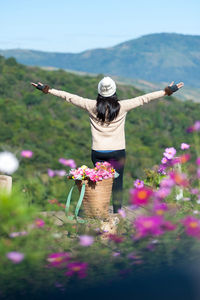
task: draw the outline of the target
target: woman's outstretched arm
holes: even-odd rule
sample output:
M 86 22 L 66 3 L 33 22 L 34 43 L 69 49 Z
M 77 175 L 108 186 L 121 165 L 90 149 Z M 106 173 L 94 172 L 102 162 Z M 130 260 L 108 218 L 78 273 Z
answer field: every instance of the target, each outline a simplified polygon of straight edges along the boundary
M 121 108 L 126 112 L 130 111 L 132 109 L 142 105 L 146 103 L 148 103 L 152 100 L 160 98 L 167 95 L 169 96 L 180 89 L 180 88 L 184 86 L 183 82 L 177 83 L 179 84 L 174 84 L 174 82 L 173 82 L 163 90 L 153 92 L 140 96 L 131 99 L 120 101 Z
M 47 85 L 41 84 L 43 83 L 38 82 L 37 84 L 35 83 L 31 83 L 34 87 L 42 91 L 43 93 L 48 94 L 49 94 L 62 98 L 68 102 L 73 104 L 76 106 L 86 110 L 89 111 L 96 105 L 96 101 L 81 97 L 77 95 L 72 94 L 61 90 L 52 89 Z

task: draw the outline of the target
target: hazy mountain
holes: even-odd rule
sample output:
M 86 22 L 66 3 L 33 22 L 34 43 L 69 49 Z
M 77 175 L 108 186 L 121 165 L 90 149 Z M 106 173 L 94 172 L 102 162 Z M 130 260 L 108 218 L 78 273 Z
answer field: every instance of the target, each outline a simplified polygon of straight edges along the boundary
M 28 50 L 17 49 L 9 50 L 0 50 L 0 53 L 6 57 L 14 56 L 20 62 L 27 65 L 47 66 L 92 73 L 101 73 L 136 79 L 158 82 L 169 82 L 170 80 L 183 81 L 188 85 L 200 87 L 200 36 L 185 35 L 172 33 L 160 33 L 147 35 L 120 44 L 110 48 L 89 50 L 77 54 L 69 53 L 56 53 Z

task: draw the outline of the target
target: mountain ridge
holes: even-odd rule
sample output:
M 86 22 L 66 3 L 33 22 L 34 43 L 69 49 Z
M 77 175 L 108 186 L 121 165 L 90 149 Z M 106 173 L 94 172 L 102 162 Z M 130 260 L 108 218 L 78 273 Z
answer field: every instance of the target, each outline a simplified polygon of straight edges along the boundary
M 167 82 L 171 80 L 182 81 L 191 86 L 200 87 L 200 36 L 196 35 L 188 35 L 173 33 L 158 33 L 147 35 L 121 43 L 112 47 L 86 50 L 79 53 L 68 53 L 48 52 L 33 50 L 18 49 L 8 50 L 0 50 L 0 54 L 6 57 L 15 57 L 21 63 L 28 65 L 55 67 L 63 69 L 70 69 L 76 71 L 95 73 L 101 73 L 113 76 L 117 76 L 134 79 L 139 79 L 148 81 L 163 82 Z

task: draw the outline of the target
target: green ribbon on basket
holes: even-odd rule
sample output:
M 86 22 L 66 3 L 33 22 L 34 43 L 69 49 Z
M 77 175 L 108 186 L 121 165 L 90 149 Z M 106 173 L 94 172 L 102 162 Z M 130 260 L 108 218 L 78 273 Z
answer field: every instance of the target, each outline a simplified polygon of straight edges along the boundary
M 68 219 L 72 220 L 76 219 L 77 222 L 82 223 L 86 223 L 86 220 L 83 220 L 78 217 L 78 215 L 80 208 L 81 207 L 85 192 L 85 183 L 82 184 L 82 185 L 80 194 L 79 199 L 76 206 L 75 210 L 75 214 L 71 216 L 66 215 Z M 65 209 L 66 214 L 68 214 L 70 206 L 71 199 L 73 190 L 75 186 L 75 183 L 70 190 L 70 191 L 67 198 Z

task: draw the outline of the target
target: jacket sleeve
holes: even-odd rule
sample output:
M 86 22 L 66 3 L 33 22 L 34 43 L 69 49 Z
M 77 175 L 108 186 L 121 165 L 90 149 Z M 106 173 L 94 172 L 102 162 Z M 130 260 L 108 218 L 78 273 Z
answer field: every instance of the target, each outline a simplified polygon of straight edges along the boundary
M 137 107 L 146 104 L 144 103 L 148 103 L 152 100 L 157 99 L 166 95 L 165 91 L 163 90 L 159 90 L 161 91 L 158 91 L 150 93 L 140 96 L 136 97 L 131 99 L 125 100 L 120 101 L 121 109 L 125 112 L 127 112 Z
M 96 105 L 96 101 L 94 100 L 92 100 L 78 96 L 64 91 L 53 89 L 49 89 L 48 93 L 55 96 L 62 98 L 68 102 L 74 104 L 74 105 L 83 109 L 89 111 Z

